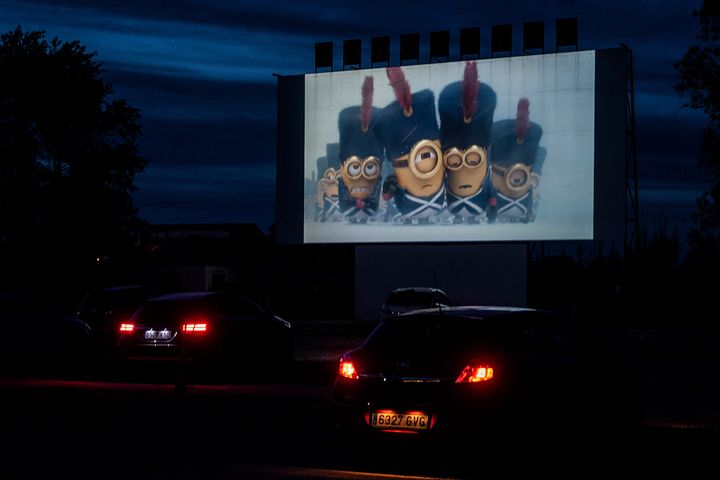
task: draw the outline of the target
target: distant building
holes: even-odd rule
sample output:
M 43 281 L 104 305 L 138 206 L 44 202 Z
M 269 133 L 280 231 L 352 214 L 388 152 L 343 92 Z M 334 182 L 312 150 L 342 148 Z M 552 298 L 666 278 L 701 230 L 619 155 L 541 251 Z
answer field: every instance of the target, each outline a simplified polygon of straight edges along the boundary
M 265 236 L 260 228 L 255 224 L 248 223 L 236 224 L 223 223 L 221 224 L 156 224 L 150 226 L 150 236 L 152 240 L 160 241 L 175 240 L 193 238 L 218 239 L 239 239 L 247 243 L 262 242 L 265 238 Z
M 205 291 L 215 289 L 233 288 L 246 291 L 250 296 L 263 287 L 266 275 L 267 265 L 270 261 L 270 240 L 256 224 L 165 224 L 151 225 L 149 229 L 149 237 L 145 243 L 149 259 L 143 269 L 143 276 L 153 283 L 158 284 L 165 290 Z

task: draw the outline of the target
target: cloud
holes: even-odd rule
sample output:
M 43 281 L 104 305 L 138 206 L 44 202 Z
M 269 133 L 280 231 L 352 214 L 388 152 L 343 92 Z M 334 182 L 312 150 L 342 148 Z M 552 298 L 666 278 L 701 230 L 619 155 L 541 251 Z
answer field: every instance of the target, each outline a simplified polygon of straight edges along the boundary
M 265 82 L 245 80 L 233 80 L 201 78 L 169 72 L 155 72 L 122 63 L 106 64 L 107 71 L 106 78 L 113 84 L 116 95 L 127 99 L 133 104 L 142 105 L 143 117 L 152 119 L 227 121 L 242 119 L 249 121 L 274 122 L 275 114 L 275 99 L 276 87 L 273 79 Z
M 136 199 L 143 204 L 170 203 L 180 203 L 191 198 L 195 200 L 242 196 L 274 195 L 275 173 L 273 165 L 245 164 L 226 166 L 188 166 L 181 168 L 156 164 L 150 165 L 146 171 L 138 177 L 138 185 L 139 189 L 136 193 Z M 167 196 L 168 191 L 179 193 L 176 197 Z
M 92 50 L 97 51 L 99 60 L 105 62 L 121 61 L 148 70 L 169 72 L 174 71 L 183 75 L 210 78 L 272 80 L 273 67 L 282 65 L 302 71 L 301 59 L 311 57 L 312 49 L 308 46 L 306 56 L 288 55 L 288 51 L 300 50 L 307 40 L 287 31 L 261 30 L 251 25 L 236 25 L 232 28 L 193 21 L 174 20 L 170 17 L 120 15 L 111 11 L 94 8 L 84 2 L 75 2 L 76 5 L 44 5 L 40 2 L 25 2 L 15 5 L 15 10 L 6 10 L 0 4 L 0 27 L 4 24 L 9 29 L 20 23 L 27 29 L 46 29 L 50 38 L 57 36 L 63 40 L 79 39 Z
M 43 9 L 54 8 L 63 8 L 71 10 L 90 12 L 95 16 L 101 15 L 168 23 L 173 22 L 191 25 L 203 25 L 236 29 L 240 28 L 252 31 L 295 33 L 333 32 L 340 34 L 347 31 L 347 25 L 357 22 L 357 16 L 349 16 L 346 7 L 339 5 L 329 5 L 325 2 L 309 2 L 275 1 L 271 5 L 266 2 L 200 1 L 179 0 L 168 2 L 163 2 L 161 7 L 157 3 L 138 0 L 107 0 L 100 2 L 93 0 L 65 0 L 60 7 L 55 0 L 22 0 L 8 3 L 21 4 L 27 8 L 32 6 Z
M 233 118 L 226 120 L 177 120 L 148 118 L 143 120 L 144 134 L 141 140 L 141 153 L 155 163 L 165 166 L 173 166 L 177 168 L 200 165 L 217 166 L 240 165 L 274 165 L 275 157 L 275 123 L 259 119 L 251 120 L 240 118 Z
M 697 183 L 707 184 L 708 180 L 708 173 L 698 165 L 698 154 L 700 146 L 700 134 L 706 123 L 701 117 L 686 117 L 681 120 L 676 120 L 671 117 L 663 116 L 647 116 L 638 121 L 637 128 L 637 135 L 640 179 L 656 183 L 659 180 L 673 182 L 678 184 Z
M 273 165 L 199 166 L 180 167 L 151 164 L 145 173 L 137 178 L 138 191 L 134 194 L 134 202 L 142 218 L 152 223 L 243 223 L 248 222 L 255 223 L 266 229 L 275 218 L 275 174 Z

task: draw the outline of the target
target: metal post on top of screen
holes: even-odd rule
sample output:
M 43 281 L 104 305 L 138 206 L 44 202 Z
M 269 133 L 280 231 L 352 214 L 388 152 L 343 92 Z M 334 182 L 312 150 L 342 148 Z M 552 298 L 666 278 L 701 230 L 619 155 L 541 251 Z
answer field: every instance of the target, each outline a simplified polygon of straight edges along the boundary
M 363 59 L 362 39 L 353 39 L 343 40 L 342 51 L 342 70 L 346 70 L 445 62 L 449 61 L 511 56 L 515 54 L 531 55 L 544 53 L 548 50 L 545 40 L 547 34 L 544 21 L 530 21 L 522 24 L 522 51 L 516 52 L 513 45 L 514 27 L 511 23 L 491 26 L 491 40 L 488 51 L 482 52 L 480 40 L 482 30 L 478 27 L 461 28 L 457 37 L 450 30 L 431 31 L 427 40 L 418 33 L 408 33 L 400 35 L 396 44 L 389 36 L 372 37 L 369 58 Z M 578 51 L 578 25 L 577 18 L 564 18 L 555 20 L 555 52 Z M 315 42 L 315 73 L 335 71 L 332 41 Z M 427 57 L 421 58 L 421 45 L 428 40 Z

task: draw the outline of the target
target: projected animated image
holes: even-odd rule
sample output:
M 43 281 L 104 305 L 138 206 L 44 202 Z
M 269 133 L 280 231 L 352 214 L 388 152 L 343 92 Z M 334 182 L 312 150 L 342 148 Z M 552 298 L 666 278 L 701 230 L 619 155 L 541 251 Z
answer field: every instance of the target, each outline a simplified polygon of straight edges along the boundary
M 475 61 L 419 67 L 393 67 L 368 71 L 318 75 L 306 77 L 306 209 L 304 233 L 305 242 L 375 242 L 592 238 L 593 164 L 593 66 L 581 58 L 563 63 L 554 56 L 539 56 L 531 61 L 523 59 L 490 60 L 483 71 Z M 562 76 L 566 68 L 575 83 Z M 546 162 L 548 175 L 542 178 Z

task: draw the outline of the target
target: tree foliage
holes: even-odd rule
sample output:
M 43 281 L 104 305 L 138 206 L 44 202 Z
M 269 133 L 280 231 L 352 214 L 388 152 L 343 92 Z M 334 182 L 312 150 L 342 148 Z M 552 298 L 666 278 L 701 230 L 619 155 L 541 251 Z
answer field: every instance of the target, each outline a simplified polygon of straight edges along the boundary
M 700 158 L 701 163 L 708 168 L 712 178 L 712 187 L 697 200 L 697 211 L 694 216 L 695 226 L 690 232 L 689 241 L 693 254 L 701 261 L 716 263 L 720 262 L 720 4 L 714 0 L 704 0 L 700 9 L 693 12 L 700 22 L 699 44 L 691 46 L 680 61 L 675 64 L 680 79 L 675 86 L 676 90 L 684 94 L 688 100 L 687 106 L 701 110 L 708 116 L 709 122 L 702 135 Z
M 17 260 L 19 253 L 46 262 L 64 257 L 68 262 L 84 261 L 127 248 L 138 225 L 137 212 L 132 203 L 135 175 L 145 168 L 147 161 L 140 156 L 137 142 L 141 134 L 140 112 L 121 99 L 114 99 L 111 85 L 102 78 L 103 71 L 95 56 L 77 41 L 47 40 L 43 31 L 24 31 L 19 27 L 0 36 L 0 253 L 5 261 Z

